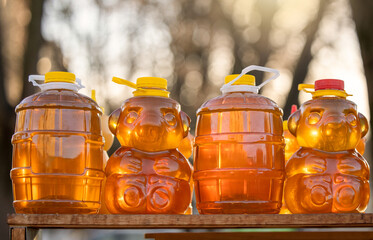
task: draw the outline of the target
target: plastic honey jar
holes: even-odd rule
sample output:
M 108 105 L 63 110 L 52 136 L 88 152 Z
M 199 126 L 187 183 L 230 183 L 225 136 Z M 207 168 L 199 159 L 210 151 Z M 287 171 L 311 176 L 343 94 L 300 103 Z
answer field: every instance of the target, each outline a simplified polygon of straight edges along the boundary
M 358 111 L 355 103 L 346 99 L 348 95 L 344 89 L 344 81 L 335 79 L 316 80 L 314 85 L 306 84 L 299 85 L 299 90 L 303 90 L 312 94 L 312 99 L 302 104 L 300 108 L 289 117 L 288 124 L 289 131 L 296 137 L 300 148 L 289 160 L 286 166 L 286 180 L 284 194 L 287 207 L 293 213 L 336 213 L 363 212 L 366 208 L 370 197 L 369 176 L 369 166 L 366 160 L 355 149 L 358 143 L 368 132 L 368 123 L 366 118 Z
M 284 121 L 283 122 L 283 133 L 285 141 L 285 165 L 293 154 L 299 149 L 299 146 L 297 142 L 296 137 L 289 132 L 288 127 L 288 121 L 286 120 Z M 288 214 L 292 213 L 287 209 L 284 199 L 284 195 L 283 197 L 282 206 L 280 212 L 280 214 Z M 291 114 L 295 112 L 297 110 L 297 106 L 296 105 L 292 105 L 291 112 Z
M 11 172 L 14 200 L 13 205 L 17 213 L 97 213 L 100 207 L 100 194 L 104 177 L 103 166 L 103 139 L 100 124 L 101 111 L 97 104 L 90 98 L 78 93 L 79 89 L 83 87 L 74 74 L 66 72 L 49 72 L 44 76 L 32 75 L 28 78 L 34 85 L 40 87 L 42 91 L 24 99 L 16 108 L 16 120 L 15 133 L 12 138 L 13 150 L 13 163 Z M 44 84 L 39 84 L 34 80 L 44 80 Z
M 190 210 L 189 206 L 192 199 L 192 188 L 191 183 L 192 167 L 188 161 L 178 149 L 183 139 L 188 136 L 190 119 L 185 113 L 180 110 L 180 104 L 170 98 L 167 89 L 167 80 L 162 78 L 149 77 L 137 78 L 136 84 L 123 79 L 113 78 L 116 83 L 123 84 L 136 89 L 133 93 L 134 96 L 124 101 L 121 107 L 114 111 L 109 118 L 109 128 L 118 139 L 121 146 L 109 159 L 105 170 L 107 178 L 105 189 L 105 201 L 108 211 L 112 213 L 138 213 L 189 214 Z
M 197 120 L 194 155 L 194 165 L 195 171 L 193 176 L 195 185 L 197 208 L 200 214 L 278 213 L 281 207 L 284 176 L 284 145 L 282 115 L 282 111 L 274 101 L 258 94 L 258 90 L 267 83 L 279 76 L 278 70 L 256 66 L 249 66 L 243 70 L 240 75 L 230 75 L 225 78 L 225 85 L 221 88 L 222 94 L 204 103 L 197 111 Z M 254 70 L 265 71 L 275 74 L 259 86 L 255 86 L 255 76 L 245 74 Z

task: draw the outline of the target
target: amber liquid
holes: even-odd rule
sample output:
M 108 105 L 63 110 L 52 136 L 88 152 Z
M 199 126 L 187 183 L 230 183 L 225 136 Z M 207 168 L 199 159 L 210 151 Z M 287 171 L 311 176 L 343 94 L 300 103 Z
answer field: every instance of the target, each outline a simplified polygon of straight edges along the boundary
M 193 150 L 194 140 L 194 136 L 190 133 L 188 133 L 188 136 L 184 138 L 183 139 L 180 144 L 178 148 L 177 148 L 180 153 L 187 159 L 188 159 L 192 156 Z M 192 202 L 189 206 L 188 209 L 183 213 L 187 215 L 191 215 L 193 212 Z M 191 196 L 193 196 L 193 185 L 194 187 L 193 179 L 191 179 L 191 184 L 190 182 L 191 190 Z
M 191 156 L 193 152 L 194 136 L 192 134 L 188 133 L 188 136 L 184 138 L 183 139 L 177 149 L 183 154 L 185 158 L 189 159 Z
M 197 126 L 196 130 L 194 167 L 195 167 L 194 179 L 196 192 L 197 208 L 201 214 L 209 214 L 228 213 L 232 214 L 249 213 L 278 213 L 280 209 L 282 196 L 284 175 L 284 143 L 282 135 L 282 113 L 274 102 L 257 94 L 249 93 L 229 93 L 209 101 L 202 106 L 197 113 Z
M 172 99 L 161 97 L 134 97 L 126 100 L 121 109 L 114 111 L 111 116 L 109 122 L 112 130 L 115 126 L 116 135 L 122 146 L 109 158 L 105 171 L 107 177 L 104 196 L 106 206 L 109 212 L 115 214 L 131 213 L 142 214 L 148 213 L 157 214 L 190 214 L 190 205 L 192 198 L 192 185 L 191 181 L 192 167 L 183 154 L 188 154 L 187 150 L 182 153 L 177 150 L 184 138 L 190 144 L 187 134 L 188 126 L 184 126 L 180 111 L 180 105 Z
M 285 143 L 285 166 L 289 160 L 294 153 L 299 149 L 299 145 L 298 144 L 295 136 L 291 134 L 288 130 L 284 130 L 283 135 L 284 135 Z M 284 200 L 284 195 L 283 197 L 282 206 L 280 212 L 280 214 L 291 214 L 291 213 L 288 209 Z
M 191 176 L 191 167 L 181 153 L 176 150 L 169 150 L 158 152 L 145 152 L 131 148 L 121 147 L 111 157 L 106 168 L 107 178 L 105 190 L 105 201 L 107 209 L 112 213 L 116 214 L 125 213 L 154 213 L 183 214 L 187 209 L 191 201 L 191 188 L 189 183 Z
M 369 201 L 370 194 L 369 179 L 369 167 L 365 159 L 355 150 L 342 151 L 333 153 L 321 151 L 309 148 L 302 148 L 295 153 L 286 166 L 287 178 L 285 186 L 285 200 L 289 210 L 293 213 L 346 213 L 363 212 L 366 208 Z
M 321 97 L 310 100 L 301 106 L 298 121 L 293 121 L 289 117 L 289 128 L 296 129 L 297 142 L 301 147 L 290 159 L 286 166 L 286 173 L 287 177 L 284 191 L 285 201 L 291 213 L 344 213 L 363 212 L 366 208 L 370 197 L 369 182 L 369 166 L 366 160 L 355 149 L 362 136 L 362 132 L 368 128 L 366 120 L 359 118 L 363 116 L 358 114 L 354 103 L 343 98 L 331 97 Z
M 11 171 L 11 177 L 13 182 L 14 208 L 17 213 L 96 213 L 100 207 L 100 193 L 104 177 L 103 168 L 103 139 L 101 135 L 100 118 L 101 113 L 98 107 L 91 99 L 69 90 L 47 90 L 24 99 L 17 107 L 17 120 L 14 134 L 12 139 L 13 147 L 13 167 Z
M 102 134 L 105 140 L 103 155 L 104 169 L 106 166 L 109 157 L 106 151 L 110 149 L 112 145 L 114 140 L 114 136 L 109 129 L 108 122 L 108 116 L 104 114 L 103 114 L 101 118 L 101 120 Z M 100 209 L 98 213 L 101 214 L 109 214 L 108 209 L 107 211 L 106 205 L 104 199 L 104 192 L 106 180 L 106 178 L 105 178 L 101 191 L 101 205 Z
M 363 139 L 360 139 L 357 146 L 356 145 L 356 150 L 362 155 L 364 154 L 365 150 L 366 141 L 365 138 L 361 138 Z

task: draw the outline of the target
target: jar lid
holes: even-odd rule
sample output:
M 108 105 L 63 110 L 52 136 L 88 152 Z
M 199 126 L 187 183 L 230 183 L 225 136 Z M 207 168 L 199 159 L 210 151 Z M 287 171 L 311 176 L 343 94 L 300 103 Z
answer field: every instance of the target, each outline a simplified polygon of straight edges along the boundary
M 245 75 L 247 74 L 243 75 L 236 81 L 231 85 L 250 85 L 255 86 L 255 76 L 251 75 Z M 229 83 L 230 82 L 239 76 L 239 74 L 233 74 L 225 77 L 225 84 Z
M 45 78 L 44 82 L 46 83 L 53 82 L 62 82 L 75 83 L 76 79 L 75 74 L 68 72 L 54 71 L 56 72 L 49 72 L 45 74 Z
M 167 80 L 163 78 L 155 77 L 142 77 L 137 79 L 136 84 L 130 81 L 116 77 L 113 77 L 112 81 L 116 83 L 128 86 L 132 88 L 136 89 L 133 93 L 134 96 L 153 96 L 166 97 L 168 98 L 170 93 L 167 90 Z
M 155 77 L 141 77 L 137 79 L 136 84 L 137 88 L 155 88 L 167 90 L 167 80 L 163 78 Z
M 321 79 L 315 81 L 315 91 L 322 90 L 330 89 L 339 90 L 344 90 L 344 82 L 343 80 L 335 79 Z

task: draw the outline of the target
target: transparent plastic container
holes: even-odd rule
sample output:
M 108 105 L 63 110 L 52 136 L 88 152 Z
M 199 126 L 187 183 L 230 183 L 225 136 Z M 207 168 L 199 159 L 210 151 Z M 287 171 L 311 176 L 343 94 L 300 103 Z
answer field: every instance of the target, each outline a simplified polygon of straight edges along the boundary
M 65 72 L 50 72 L 45 75 L 45 83 L 39 85 L 35 80 L 44 80 L 44 76 L 30 76 L 29 80 L 36 86 L 40 87 L 42 91 L 26 98 L 16 107 L 16 120 L 15 133 L 12 138 L 13 150 L 13 164 L 11 172 L 14 200 L 13 205 L 17 213 L 97 213 L 100 207 L 100 194 L 104 177 L 103 166 L 103 140 L 100 123 L 101 110 L 92 99 L 77 92 L 82 86 L 74 74 Z
M 295 152 L 299 149 L 299 145 L 295 136 L 289 132 L 288 127 L 288 122 L 286 119 L 283 123 L 283 133 L 285 141 L 285 165 L 286 165 L 288 161 Z M 291 114 L 297 111 L 297 106 L 293 104 Z
M 194 140 L 194 136 L 190 133 L 188 133 L 187 137 L 183 138 L 183 139 L 177 149 L 185 158 L 191 160 L 189 159 L 192 155 L 193 151 Z M 187 211 L 183 214 L 190 215 L 194 212 L 193 211 L 192 202 L 190 204 Z M 190 185 L 192 186 L 191 189 L 191 194 L 193 197 L 193 185 L 194 187 L 193 179 L 191 179 Z
M 108 121 L 109 117 L 105 114 L 105 109 L 102 107 L 100 107 L 102 112 L 101 121 L 102 134 L 104 138 L 103 155 L 103 163 L 104 169 L 105 169 L 107 162 L 109 158 L 107 151 L 110 149 L 114 141 L 114 136 L 111 132 L 109 128 Z M 101 207 L 98 213 L 99 214 L 109 214 L 108 209 L 107 211 L 106 205 L 104 199 L 104 192 L 106 180 L 106 178 L 105 177 L 101 190 Z M 91 93 L 91 97 L 97 104 L 96 95 L 96 91 L 92 89 Z
M 364 154 L 366 145 L 366 138 L 364 137 L 360 139 L 356 147 L 356 150 L 362 155 Z
M 194 140 L 194 136 L 190 133 L 188 133 L 188 136 L 183 139 L 178 147 L 178 150 L 183 154 L 185 158 L 189 159 L 192 155 L 193 151 Z
M 105 189 L 105 201 L 108 211 L 115 214 L 124 213 L 132 213 L 141 214 L 145 213 L 182 214 L 190 214 L 189 206 L 192 199 L 192 185 L 191 181 L 192 167 L 186 158 L 177 150 L 183 139 L 187 137 L 189 130 L 190 118 L 180 110 L 180 105 L 174 100 L 169 98 L 166 79 L 150 77 L 138 78 L 136 84 L 123 79 L 116 78 L 112 81 L 135 88 L 134 96 L 126 100 L 119 109 L 115 110 L 109 117 L 109 128 L 118 139 L 122 146 L 109 158 L 105 171 L 107 178 Z
M 282 115 L 282 111 L 275 102 L 258 94 L 258 90 L 265 84 L 279 75 L 277 70 L 255 66 L 249 66 L 243 70 L 240 75 L 228 75 L 225 80 L 226 84 L 221 89 L 223 94 L 208 101 L 201 106 L 197 112 L 197 120 L 194 155 L 194 165 L 195 171 L 193 176 L 195 185 L 197 208 L 200 214 L 221 214 L 264 213 L 278 213 L 281 207 L 284 176 L 284 147 Z M 255 77 L 243 74 L 253 70 L 268 71 L 276 74 L 256 88 L 255 84 Z
M 293 213 L 344 213 L 363 212 L 366 208 L 370 197 L 369 174 L 369 166 L 366 160 L 355 149 L 358 143 L 368 132 L 368 121 L 362 114 L 357 112 L 356 104 L 346 99 L 348 95 L 344 89 L 344 81 L 335 79 L 323 79 L 315 82 L 315 85 L 301 84 L 298 88 L 312 94 L 312 99 L 302 104 L 299 110 L 291 115 L 288 121 L 289 130 L 297 139 L 300 148 L 290 159 L 286 166 L 285 200 L 289 210 Z M 315 89 L 315 91 L 310 91 L 306 89 Z
M 287 120 L 283 121 L 283 134 L 285 141 L 285 166 L 289 160 L 294 153 L 299 149 L 299 146 L 297 142 L 296 137 L 289 132 L 288 127 L 288 121 Z M 288 210 L 284 200 L 284 196 L 283 195 L 282 208 L 281 206 L 280 214 L 289 214 L 292 213 Z M 296 105 L 292 105 L 292 108 L 291 113 L 293 113 L 297 110 L 297 106 Z

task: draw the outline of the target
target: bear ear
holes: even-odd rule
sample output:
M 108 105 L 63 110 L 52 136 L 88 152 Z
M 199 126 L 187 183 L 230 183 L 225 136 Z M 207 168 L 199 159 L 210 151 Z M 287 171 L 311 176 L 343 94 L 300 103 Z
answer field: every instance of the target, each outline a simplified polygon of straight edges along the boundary
M 369 129 L 369 127 L 368 122 L 366 118 L 363 114 L 359 113 L 358 112 L 359 122 L 360 120 L 361 132 L 361 138 L 365 136 L 367 133 Z
M 116 135 L 117 127 L 119 119 L 121 112 L 121 108 L 119 108 L 117 109 L 110 114 L 108 122 L 109 122 L 109 128 L 111 132 L 115 135 Z
M 188 134 L 190 129 L 190 124 L 191 120 L 187 114 L 185 112 L 181 111 L 180 113 L 180 117 L 182 122 L 183 130 L 183 137 L 187 137 Z
M 293 134 L 295 136 L 296 136 L 296 132 L 299 120 L 300 120 L 300 110 L 295 111 L 293 114 L 292 113 L 289 117 L 288 122 L 288 126 L 289 132 Z

